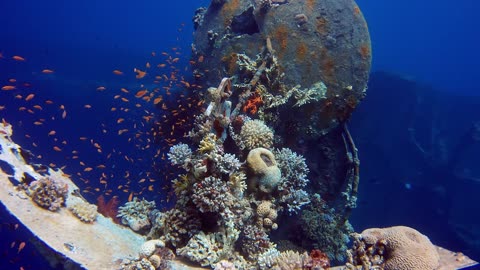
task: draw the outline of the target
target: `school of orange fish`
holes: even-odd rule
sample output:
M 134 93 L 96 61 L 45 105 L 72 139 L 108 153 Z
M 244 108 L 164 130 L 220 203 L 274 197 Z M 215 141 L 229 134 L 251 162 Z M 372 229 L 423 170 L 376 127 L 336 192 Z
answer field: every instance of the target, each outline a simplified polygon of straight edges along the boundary
M 126 104 L 122 106 L 111 106 L 110 112 L 125 112 L 125 116 L 109 120 L 109 125 L 102 123 L 100 128 L 105 135 L 112 136 L 107 126 L 117 123 L 116 136 L 124 136 L 127 143 L 134 143 L 136 148 L 140 151 L 150 150 L 153 155 L 150 160 L 152 164 L 144 168 L 143 174 L 134 174 L 126 167 L 122 176 L 117 176 L 119 168 L 109 163 L 113 155 L 119 155 L 130 164 L 142 163 L 149 158 L 132 158 L 119 147 L 107 152 L 100 143 L 102 138 L 90 138 L 86 136 L 75 138 L 59 138 L 62 131 L 51 129 L 46 135 L 52 143 L 51 150 L 64 154 L 66 160 L 78 160 L 78 167 L 74 168 L 52 163 L 47 164 L 53 168 L 60 168 L 78 184 L 77 180 L 81 180 L 84 186 L 81 193 L 94 195 L 117 196 L 118 191 L 127 195 L 126 200 L 131 201 L 136 196 L 149 196 L 145 193 L 162 194 L 162 201 L 168 201 L 173 193 L 170 189 L 170 181 L 176 177 L 166 162 L 166 154 L 171 146 L 176 143 L 177 139 L 185 136 L 191 128 L 194 116 L 192 112 L 198 111 L 203 105 L 201 86 L 187 81 L 176 64 L 180 61 L 181 53 L 178 48 L 172 48 L 171 52 L 151 53 L 151 60 L 164 59 L 159 63 L 154 65 L 147 61 L 143 68 L 133 68 L 133 74 L 139 85 L 139 90 L 133 91 L 126 88 L 111 89 L 106 85 L 98 85 L 96 89 L 99 95 L 109 91 L 115 100 L 119 100 Z M 55 103 L 54 98 L 41 97 L 41 93 L 33 93 L 30 82 L 20 82 L 11 77 L 1 88 L 2 95 L 10 94 L 15 99 L 23 101 L 24 105 L 17 108 L 11 108 L 5 98 L 0 98 L 0 110 L 12 113 L 24 112 L 37 116 L 32 126 L 41 126 L 48 125 L 48 120 L 75 121 L 69 118 L 67 105 Z M 88 160 L 82 160 L 80 150 L 69 148 L 70 141 L 75 139 L 89 144 L 102 157 L 103 163 L 93 164 Z M 38 147 L 36 140 L 39 133 L 35 130 L 25 130 L 24 136 L 32 141 L 33 148 Z M 45 106 L 56 106 L 57 115 L 42 115 Z M 24 56 L 16 55 L 9 57 L 14 64 L 28 61 Z M 132 73 L 116 69 L 111 72 L 118 76 L 130 76 Z M 56 73 L 55 69 L 43 68 L 40 73 L 47 75 Z M 141 117 L 129 117 L 133 110 L 141 113 Z M 25 247 L 25 241 L 18 244 L 18 253 Z M 94 109 L 91 104 L 84 104 L 83 109 L 88 110 Z M 145 84 L 159 86 L 149 90 Z M 9 61 L 2 53 L 0 60 Z M 43 159 L 42 155 L 37 153 L 36 158 Z M 11 248 L 16 247 L 16 242 L 12 242 Z M 201 56 L 197 61 L 204 61 Z M 196 63 L 191 59 L 191 65 Z M 31 137 L 30 132 L 36 135 Z

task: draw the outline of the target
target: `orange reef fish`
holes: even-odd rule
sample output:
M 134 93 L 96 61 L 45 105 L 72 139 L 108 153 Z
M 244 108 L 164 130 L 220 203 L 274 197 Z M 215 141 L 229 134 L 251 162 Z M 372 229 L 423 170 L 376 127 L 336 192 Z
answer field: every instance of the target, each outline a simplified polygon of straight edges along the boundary
M 26 61 L 26 59 L 20 56 L 15 55 L 15 56 L 12 57 L 12 59 L 18 61 L 22 61 L 20 62 Z
M 136 68 L 134 68 L 134 72 L 137 73 L 136 76 L 137 79 L 141 79 L 145 77 L 147 73 L 144 71 L 142 71 Z
M 50 74 L 54 73 L 54 71 L 50 69 L 44 69 L 43 68 L 42 73 L 46 74 Z
M 122 71 L 118 70 L 113 70 L 113 74 L 118 75 L 123 75 L 124 73 Z
M 13 90 L 17 88 L 16 87 L 11 85 L 5 85 L 7 86 L 3 86 L 1 89 L 5 91 Z

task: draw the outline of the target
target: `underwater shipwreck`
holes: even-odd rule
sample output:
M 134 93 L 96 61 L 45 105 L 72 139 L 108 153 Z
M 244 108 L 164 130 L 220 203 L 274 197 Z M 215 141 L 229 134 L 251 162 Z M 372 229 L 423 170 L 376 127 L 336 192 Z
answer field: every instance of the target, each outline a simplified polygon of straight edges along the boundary
M 359 8 L 353 0 L 300 1 L 290 0 L 212 0 L 208 8 L 199 8 L 193 18 L 195 29 L 192 50 L 194 83 L 203 87 L 199 94 L 204 104 L 187 136 L 171 147 L 166 155 L 173 168 L 180 172 L 170 185 L 175 195 L 174 206 L 168 209 L 157 208 L 155 202 L 137 196 L 119 208 L 120 225 L 99 213 L 96 205 L 86 200 L 72 178 L 61 170 L 30 162 L 27 151 L 10 139 L 16 128 L 5 119 L 0 125 L 0 200 L 7 210 L 37 237 L 43 253 L 53 265 L 71 269 L 363 269 L 405 270 L 446 269 L 460 269 L 477 264 L 465 255 L 436 246 L 423 233 L 408 227 L 373 228 L 356 233 L 348 220 L 356 206 L 361 167 L 357 148 L 346 124 L 357 106 L 366 95 L 372 55 L 367 24 Z

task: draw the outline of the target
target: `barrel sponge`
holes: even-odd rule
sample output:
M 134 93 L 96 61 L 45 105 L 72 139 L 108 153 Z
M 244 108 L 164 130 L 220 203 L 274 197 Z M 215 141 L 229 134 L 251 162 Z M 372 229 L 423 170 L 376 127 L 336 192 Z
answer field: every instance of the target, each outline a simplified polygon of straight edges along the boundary
M 363 239 L 367 244 L 372 245 L 380 241 L 385 243 L 386 252 L 385 256 L 386 260 L 384 270 L 415 270 L 436 269 L 439 265 L 439 255 L 435 247 L 425 235 L 412 228 L 403 226 L 394 226 L 396 227 L 382 228 L 383 229 L 376 228 L 368 229 L 362 232 L 361 235 Z
M 276 189 L 281 179 L 281 172 L 277 165 L 275 158 L 272 152 L 267 149 L 263 148 L 255 148 L 248 153 L 247 160 L 247 164 L 254 176 L 251 180 L 255 186 L 257 186 L 261 191 L 266 193 L 270 193 Z M 249 184 L 252 186 L 252 183 Z

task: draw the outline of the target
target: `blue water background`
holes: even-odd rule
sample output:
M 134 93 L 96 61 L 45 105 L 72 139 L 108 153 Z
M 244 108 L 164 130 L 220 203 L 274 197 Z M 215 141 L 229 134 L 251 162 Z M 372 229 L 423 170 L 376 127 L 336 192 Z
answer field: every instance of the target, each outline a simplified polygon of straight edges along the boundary
M 178 66 L 186 66 L 188 59 L 193 28 L 191 18 L 197 7 L 207 5 L 209 1 L 68 1 L 34 1 L 18 0 L 0 2 L 0 51 L 5 58 L 0 60 L 0 81 L 3 86 L 9 78 L 32 83 L 31 92 L 37 93 L 35 98 L 54 99 L 55 107 L 44 108 L 43 115 L 55 115 L 57 120 L 47 120 L 48 126 L 35 127 L 31 124 L 38 115 L 23 115 L 12 109 L 23 105 L 22 101 L 4 98 L 5 93 L 0 93 L 0 103 L 8 102 L 6 110 L 0 112 L 0 116 L 15 124 L 17 135 L 16 142 L 42 155 L 44 159 L 59 164 L 67 163 L 72 173 L 81 169 L 76 161 L 65 160 L 63 154 L 51 151 L 53 143 L 45 134 L 53 128 L 60 133 L 59 137 L 68 139 L 68 150 L 85 147 L 76 138 L 83 135 L 99 139 L 104 149 L 121 149 L 133 157 L 143 155 L 117 137 L 103 137 L 98 125 L 117 119 L 120 115 L 112 116 L 109 111 L 112 101 L 111 93 L 99 94 L 96 88 L 101 85 L 111 89 L 123 87 L 138 89 L 138 82 L 131 76 L 118 77 L 111 73 L 115 68 L 129 73 L 135 67 L 144 67 L 146 61 L 151 61 L 150 52 L 172 51 L 172 47 L 178 48 L 184 55 Z M 358 3 L 368 22 L 372 39 L 373 55 L 373 70 L 385 70 L 413 80 L 428 84 L 438 91 L 451 92 L 461 95 L 478 95 L 478 65 L 480 58 L 478 47 L 479 28 L 475 18 L 480 7 L 480 3 L 472 0 L 452 1 L 441 0 L 431 1 L 377 1 L 359 0 Z M 10 248 L 10 240 L 0 243 L 1 260 L 16 269 L 22 266 L 26 269 L 34 269 L 33 263 L 28 260 L 34 250 L 29 245 L 18 255 L 16 248 Z M 141 165 L 127 163 L 115 163 L 117 167 L 123 167 L 119 174 L 127 169 L 136 173 L 136 180 L 141 178 Z M 93 165 L 104 163 L 103 157 L 89 151 L 81 159 L 89 159 Z M 13 232 L 11 224 L 16 222 L 2 215 L 2 232 Z M 58 108 L 58 104 L 64 104 L 68 110 L 67 122 L 60 121 L 61 112 Z M 17 246 L 20 241 L 27 241 L 28 236 L 23 233 L 13 234 Z M 32 141 L 24 137 L 25 133 L 37 138 L 38 148 L 31 147 Z M 20 55 L 28 60 L 24 63 L 15 62 L 9 58 L 14 55 Z M 39 73 L 44 68 L 54 69 L 56 73 L 48 75 Z M 132 121 L 142 113 L 134 110 L 129 116 Z M 92 104 L 93 109 L 89 111 L 82 109 L 84 104 Z M 374 226 L 375 220 L 358 224 Z M 119 192 L 124 202 L 129 193 Z M 88 199 L 96 200 L 94 195 Z

